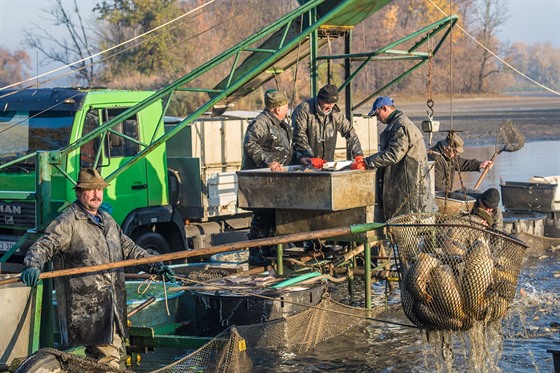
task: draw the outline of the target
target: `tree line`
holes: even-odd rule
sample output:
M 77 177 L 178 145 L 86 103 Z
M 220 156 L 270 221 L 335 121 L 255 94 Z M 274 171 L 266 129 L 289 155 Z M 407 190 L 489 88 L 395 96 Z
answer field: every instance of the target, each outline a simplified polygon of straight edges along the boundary
M 268 25 L 299 5 L 298 1 L 256 0 L 222 0 L 211 2 L 200 0 L 100 0 L 93 9 L 80 9 L 78 1 L 51 0 L 51 7 L 45 10 L 55 25 L 65 28 L 66 37 L 55 36 L 49 29 L 37 28 L 25 32 L 25 49 L 11 52 L 0 45 L 0 86 L 12 84 L 30 76 L 30 53 L 41 52 L 43 63 L 57 62 L 65 65 L 79 61 L 71 67 L 74 71 L 70 78 L 73 85 L 106 87 L 124 89 L 159 89 Z M 443 18 L 445 13 L 459 15 L 459 22 L 432 62 L 391 87 L 387 94 L 402 96 L 421 96 L 426 94 L 427 84 L 434 95 L 465 94 L 494 94 L 509 90 L 532 90 L 535 86 L 498 60 L 494 54 L 536 81 L 555 90 L 560 90 L 560 51 L 547 44 L 502 43 L 496 36 L 508 17 L 506 0 L 395 0 L 352 29 L 353 53 L 372 52 Z M 357 96 L 365 96 L 392 80 L 405 67 L 406 62 L 373 62 L 353 81 L 352 87 Z M 296 102 L 309 97 L 309 61 L 303 60 L 267 84 L 292 93 Z M 319 67 L 321 84 L 331 81 L 335 84 L 342 82 L 343 61 L 336 61 L 329 65 L 323 61 Z M 262 90 L 235 103 L 238 109 L 255 109 L 262 105 Z M 333 39 L 322 49 L 321 54 L 341 54 L 344 50 L 342 40 Z M 189 99 L 175 104 L 174 110 L 178 116 L 198 106 L 199 102 Z M 212 72 L 217 83 L 228 73 L 225 67 Z M 179 20 L 164 27 L 159 27 L 180 16 Z M 111 51 L 99 56 L 95 54 L 107 49 Z M 133 43 L 123 43 L 133 38 Z

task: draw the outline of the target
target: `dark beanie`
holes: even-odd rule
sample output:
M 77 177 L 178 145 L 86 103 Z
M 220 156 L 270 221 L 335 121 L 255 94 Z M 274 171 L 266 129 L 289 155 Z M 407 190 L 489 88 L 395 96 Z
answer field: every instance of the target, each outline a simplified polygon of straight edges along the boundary
M 488 189 L 480 195 L 480 200 L 486 207 L 491 208 L 497 208 L 500 200 L 500 196 L 498 190 L 495 188 L 491 188 L 489 189 Z
M 326 85 L 320 89 L 318 93 L 317 98 L 321 101 L 327 103 L 334 103 L 338 102 L 339 97 L 338 88 L 334 85 Z

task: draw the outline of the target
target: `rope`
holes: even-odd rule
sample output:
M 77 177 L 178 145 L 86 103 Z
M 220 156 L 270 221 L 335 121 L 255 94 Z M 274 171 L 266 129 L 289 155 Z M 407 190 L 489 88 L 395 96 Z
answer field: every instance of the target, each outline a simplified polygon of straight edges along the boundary
M 460 30 L 477 44 L 505 65 L 521 76 L 540 87 L 552 93 L 560 96 L 560 92 L 554 90 L 545 86 L 529 77 L 501 58 L 496 54 L 481 43 L 478 40 L 457 24 L 456 27 Z M 446 16 L 448 16 L 438 5 L 433 2 L 433 0 L 429 0 L 431 4 L 443 14 Z

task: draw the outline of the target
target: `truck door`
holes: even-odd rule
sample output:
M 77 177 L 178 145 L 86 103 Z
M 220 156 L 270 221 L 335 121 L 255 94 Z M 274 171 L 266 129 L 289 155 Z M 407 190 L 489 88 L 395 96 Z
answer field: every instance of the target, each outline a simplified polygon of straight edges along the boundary
M 81 167 L 90 167 L 94 165 L 96 160 L 103 176 L 107 176 L 111 174 L 140 151 L 139 138 L 139 126 L 137 114 L 116 125 L 107 134 L 107 138 L 96 138 L 82 146 L 80 150 L 80 159 Z M 148 199 L 146 159 L 141 158 L 110 183 L 105 192 L 104 202 L 108 205 L 109 211 L 120 225 L 128 213 L 136 208 L 147 206 Z M 83 136 L 123 112 L 126 108 L 93 108 L 88 111 L 84 123 Z

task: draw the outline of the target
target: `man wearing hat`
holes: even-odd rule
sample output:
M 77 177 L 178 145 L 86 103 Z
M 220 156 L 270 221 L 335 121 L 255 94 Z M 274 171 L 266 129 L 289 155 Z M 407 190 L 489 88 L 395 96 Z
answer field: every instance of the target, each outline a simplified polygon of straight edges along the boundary
M 305 166 L 310 165 L 321 169 L 324 163 L 334 161 L 334 157 L 338 132 L 346 139 L 347 155 L 351 159 L 363 155 L 360 142 L 351 122 L 346 118 L 337 105 L 339 97 L 338 88 L 334 85 L 326 85 L 319 90 L 317 97 L 311 98 L 298 105 L 292 113 L 292 124 L 294 132 L 294 142 L 295 160 L 300 164 Z
M 489 221 L 489 226 L 496 229 L 501 230 L 503 229 L 503 215 L 499 207 L 500 196 L 499 191 L 495 188 L 489 188 L 484 192 L 478 195 L 473 195 L 476 199 L 471 214 L 478 210 L 482 210 L 486 212 L 491 218 Z
M 401 214 L 420 212 L 432 212 L 436 210 L 434 199 L 430 189 L 426 146 L 422 134 L 416 125 L 401 111 L 396 109 L 393 99 L 387 96 L 381 96 L 376 99 L 368 115 L 376 117 L 381 123 L 386 124 L 386 129 L 380 134 L 379 147 L 380 151 L 368 157 L 364 158 L 363 162 L 367 168 L 377 168 L 377 194 L 381 199 L 385 220 Z M 361 168 L 353 164 L 352 168 L 357 169 Z M 361 163 L 357 161 L 353 163 Z
M 241 170 L 268 168 L 272 171 L 281 171 L 283 166 L 287 165 L 291 162 L 293 153 L 293 129 L 285 120 L 288 112 L 288 98 L 284 93 L 276 90 L 270 90 L 265 93 L 265 109 L 248 125 L 243 144 L 243 158 Z M 248 239 L 254 239 L 275 236 L 275 211 L 271 209 L 254 209 Z M 250 248 L 249 263 L 255 265 L 269 265 L 270 261 L 264 257 L 273 255 L 273 247 Z
M 475 159 L 464 159 L 458 155 L 463 152 L 464 141 L 461 137 L 451 130 L 445 139 L 438 142 L 428 151 L 428 159 L 435 162 L 434 166 L 435 186 L 435 191 L 445 191 L 449 193 L 453 190 L 453 186 L 455 171 L 462 172 L 479 171 L 487 167 L 492 168 L 493 162 L 488 160 L 484 161 L 480 161 Z M 470 192 L 468 189 L 466 192 Z
M 108 186 L 97 170 L 90 168 L 80 170 L 75 190 L 77 199 L 47 227 L 44 234 L 29 249 L 24 260 L 25 269 L 21 275 L 22 282 L 28 286 L 37 286 L 40 273 L 45 263 L 52 260 L 54 269 L 59 270 L 110 263 L 130 259 L 149 257 L 150 253 L 138 246 L 124 234 L 111 215 L 99 209 L 103 201 L 104 188 Z M 116 368 L 124 368 L 126 353 L 123 340 L 128 334 L 126 311 L 126 296 L 124 268 L 116 268 L 103 271 L 55 278 L 58 317 L 60 325 L 61 344 L 67 347 L 84 346 L 86 355 L 101 364 L 106 364 Z M 166 266 L 161 263 L 154 263 L 146 267 L 149 272 L 159 274 L 168 281 L 172 281 L 173 272 Z

